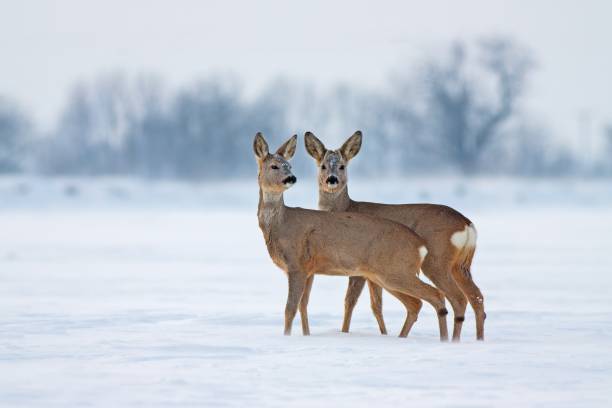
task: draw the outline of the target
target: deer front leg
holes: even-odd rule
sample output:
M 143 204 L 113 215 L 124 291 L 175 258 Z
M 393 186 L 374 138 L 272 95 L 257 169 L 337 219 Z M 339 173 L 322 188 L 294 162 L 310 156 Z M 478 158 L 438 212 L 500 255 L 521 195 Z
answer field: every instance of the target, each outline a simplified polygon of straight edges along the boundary
M 307 278 L 305 287 L 300 303 L 300 312 L 301 320 L 303 335 L 310 335 L 307 308 L 314 277 L 314 275 Z
M 285 324 L 284 335 L 291 335 L 291 331 L 293 320 L 296 314 L 297 310 L 299 304 L 306 286 L 306 281 L 307 279 L 306 275 L 299 272 L 288 272 L 288 295 L 285 312 Z
M 382 312 L 382 288 L 373 282 L 369 280 L 367 281 L 370 294 L 371 308 L 379 326 L 380 333 L 386 336 L 387 332 Z
M 342 328 L 342 332 L 347 333 L 349 332 L 350 324 L 354 308 L 366 282 L 365 278 L 357 276 L 353 276 L 349 278 L 349 283 L 345 297 L 345 307 L 343 323 Z

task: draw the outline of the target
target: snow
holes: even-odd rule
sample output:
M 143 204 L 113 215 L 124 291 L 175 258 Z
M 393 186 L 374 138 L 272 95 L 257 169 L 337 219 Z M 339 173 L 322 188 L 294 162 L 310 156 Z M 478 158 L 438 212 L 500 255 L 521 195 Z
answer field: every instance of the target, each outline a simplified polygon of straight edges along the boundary
M 256 191 L 251 184 L 206 185 L 148 184 L 136 181 L 38 180 L 0 179 L 0 406 L 361 406 L 400 404 L 426 406 L 568 406 L 609 406 L 612 386 L 612 305 L 609 298 L 612 287 L 612 195 L 604 183 L 505 181 L 447 181 L 415 187 L 436 200 L 447 199 L 473 219 L 479 234 L 473 274 L 484 294 L 487 314 L 484 343 L 476 342 L 473 313 L 468 309 L 461 344 L 439 343 L 435 311 L 426 305 L 407 340 L 396 337 L 404 320 L 404 309 L 392 296 L 384 295 L 384 314 L 390 336 L 380 336 L 365 290 L 357 305 L 350 334 L 340 333 L 346 278 L 317 276 L 309 303 L 311 337 L 302 336 L 298 315 L 290 338 L 282 335 L 287 284 L 285 275 L 269 260 L 256 218 Z M 314 183 L 303 181 L 306 186 L 286 193 L 286 203 L 315 206 Z M 388 187 L 360 184 L 350 190 L 356 198 L 375 200 Z M 402 200 L 415 193 L 387 193 L 389 201 Z M 79 194 L 64 194 L 66 185 L 76 186 Z M 120 186 L 125 195 L 109 193 L 109 186 Z M 28 185 L 25 196 L 13 186 Z

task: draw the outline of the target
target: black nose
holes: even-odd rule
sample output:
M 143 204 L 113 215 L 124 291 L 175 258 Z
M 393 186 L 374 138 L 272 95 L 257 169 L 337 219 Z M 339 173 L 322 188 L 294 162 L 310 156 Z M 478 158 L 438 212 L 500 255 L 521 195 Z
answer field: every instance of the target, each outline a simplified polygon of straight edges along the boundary
M 332 175 L 333 176 L 328 177 L 326 181 L 328 185 L 329 184 L 333 184 L 331 185 L 338 184 L 338 179 L 337 177 Z
M 296 183 L 297 179 L 294 175 L 290 175 L 292 176 L 289 176 L 282 180 L 283 184 L 292 184 Z

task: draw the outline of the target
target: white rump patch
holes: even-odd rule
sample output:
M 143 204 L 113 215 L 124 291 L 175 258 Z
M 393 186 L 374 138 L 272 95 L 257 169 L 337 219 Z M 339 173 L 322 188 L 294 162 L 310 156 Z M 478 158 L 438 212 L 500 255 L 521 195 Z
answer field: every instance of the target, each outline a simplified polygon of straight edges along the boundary
M 459 249 L 463 249 L 465 247 L 475 247 L 477 238 L 477 233 L 475 227 L 471 224 L 466 226 L 462 231 L 458 231 L 452 234 L 450 240 L 453 245 L 454 246 Z
M 450 240 L 453 246 L 454 246 L 459 249 L 461 249 L 465 246 L 469 239 L 469 227 L 466 225 L 464 229 L 462 231 L 458 231 L 452 234 Z
M 468 225 L 469 236 L 468 241 L 466 245 L 469 247 L 475 247 L 476 245 L 477 237 L 477 233 L 476 229 L 473 224 Z
M 426 247 L 424 246 L 422 246 L 418 248 L 419 253 L 421 258 L 421 261 L 423 261 L 425 257 L 428 253 L 428 251 Z

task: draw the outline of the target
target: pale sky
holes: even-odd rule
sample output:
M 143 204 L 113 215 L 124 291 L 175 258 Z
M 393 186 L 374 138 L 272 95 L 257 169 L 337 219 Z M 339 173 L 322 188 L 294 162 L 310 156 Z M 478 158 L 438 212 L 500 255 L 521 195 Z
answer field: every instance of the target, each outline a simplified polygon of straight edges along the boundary
M 230 71 L 242 77 L 247 88 L 256 89 L 279 75 L 308 80 L 323 87 L 341 80 L 372 87 L 385 85 L 390 70 L 402 63 L 419 62 L 433 49 L 456 39 L 470 40 L 485 35 L 498 34 L 509 35 L 533 50 L 539 66 L 532 78 L 525 105 L 558 134 L 578 144 L 582 129 L 591 127 L 590 133 L 599 133 L 604 123 L 612 123 L 612 1 L 504 1 L 482 0 L 460 1 L 329 1 L 313 0 L 306 2 L 278 1 L 168 1 L 134 0 L 75 1 L 0 0 L 0 95 L 9 96 L 31 111 L 43 127 L 51 127 L 64 104 L 67 91 L 76 81 L 93 78 L 102 73 L 119 70 L 132 74 L 157 73 L 171 85 L 182 85 L 206 74 Z

